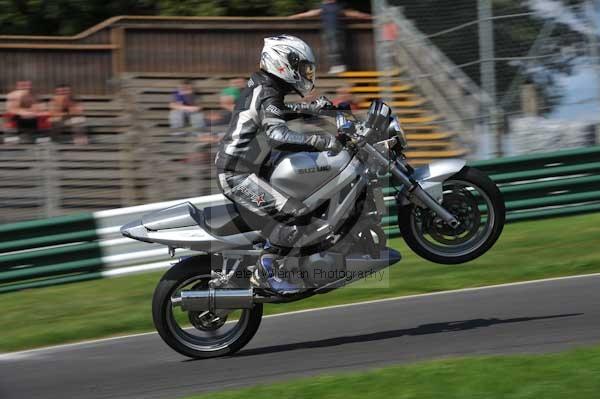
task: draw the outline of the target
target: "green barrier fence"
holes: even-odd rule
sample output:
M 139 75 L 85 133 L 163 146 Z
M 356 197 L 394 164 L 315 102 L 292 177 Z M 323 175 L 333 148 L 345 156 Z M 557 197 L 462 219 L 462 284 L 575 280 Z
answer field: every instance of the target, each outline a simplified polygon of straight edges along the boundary
M 104 252 L 113 245 L 121 245 L 120 253 L 125 254 L 134 250 L 128 240 L 114 240 L 118 235 L 118 226 L 122 219 L 113 226 L 111 239 L 98 233 L 99 218 L 107 217 L 96 214 L 81 214 L 70 216 L 17 223 L 0 226 L 0 293 L 104 277 L 106 268 L 120 266 L 108 264 Z M 474 162 L 469 164 L 488 173 L 499 186 L 507 205 L 507 221 L 513 222 L 570 215 L 600 211 L 600 146 Z M 383 218 L 383 223 L 389 236 L 399 236 L 399 231 L 396 225 L 396 206 L 393 200 L 388 202 L 389 214 Z M 140 251 L 140 256 L 132 264 L 143 265 L 150 262 Z M 119 215 L 126 218 L 129 214 L 128 209 L 116 210 Z M 388 196 L 393 194 L 393 189 L 384 190 Z M 133 271 L 144 270 L 137 266 Z M 131 215 L 141 209 L 135 208 Z

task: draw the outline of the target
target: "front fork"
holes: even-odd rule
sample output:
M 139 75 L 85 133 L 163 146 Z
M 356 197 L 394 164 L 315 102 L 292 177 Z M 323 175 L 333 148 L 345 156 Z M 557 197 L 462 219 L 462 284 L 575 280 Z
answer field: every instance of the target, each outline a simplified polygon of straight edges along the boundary
M 418 182 L 409 176 L 408 171 L 403 165 L 396 163 L 390 164 L 389 160 L 376 149 L 368 143 L 363 143 L 361 149 L 368 155 L 369 159 L 373 160 L 377 163 L 379 167 L 390 173 L 396 182 L 404 186 L 408 193 L 406 196 L 412 203 L 418 203 L 431 210 L 448 225 L 453 228 L 458 227 L 460 223 L 457 219 L 433 198 L 428 192 L 424 190 Z

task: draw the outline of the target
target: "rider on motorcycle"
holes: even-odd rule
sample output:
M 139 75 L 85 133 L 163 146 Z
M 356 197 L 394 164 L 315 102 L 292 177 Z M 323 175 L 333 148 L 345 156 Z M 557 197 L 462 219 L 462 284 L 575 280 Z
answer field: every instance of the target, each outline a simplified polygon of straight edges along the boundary
M 333 136 L 327 135 L 297 133 L 289 128 L 286 121 L 299 117 L 302 113 L 316 113 L 333 105 L 324 96 L 311 103 L 284 104 L 284 96 L 295 92 L 303 97 L 313 91 L 316 72 L 315 58 L 312 49 L 303 41 L 296 37 L 284 35 L 276 37 L 266 38 L 261 56 L 260 70 L 252 75 L 236 104 L 228 131 L 223 140 L 216 158 L 219 185 L 225 196 L 238 205 L 258 216 L 271 219 L 262 227 L 262 234 L 267 240 L 258 261 L 256 272 L 251 280 L 253 285 L 272 290 L 280 294 L 291 294 L 299 291 L 301 287 L 278 273 L 281 259 L 288 254 L 299 239 L 316 227 L 310 223 L 309 209 L 299 200 L 292 198 L 273 187 L 264 177 L 272 151 L 303 152 L 341 151 L 341 145 Z

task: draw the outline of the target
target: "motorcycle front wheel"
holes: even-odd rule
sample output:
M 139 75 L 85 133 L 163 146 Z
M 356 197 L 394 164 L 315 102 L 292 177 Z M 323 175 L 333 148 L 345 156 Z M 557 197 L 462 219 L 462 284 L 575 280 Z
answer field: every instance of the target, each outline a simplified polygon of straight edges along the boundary
M 494 244 L 502 232 L 505 221 L 505 204 L 499 189 L 491 179 L 484 173 L 476 169 L 466 166 L 458 173 L 451 177 L 443 183 L 443 200 L 442 205 L 458 219 L 461 224 L 456 228 L 452 228 L 430 210 L 421 208 L 411 204 L 400 208 L 398 214 L 398 223 L 401 234 L 408 246 L 416 253 L 422 257 L 433 262 L 443 264 L 461 264 L 475 259 L 487 252 Z
M 176 264 L 166 272 L 155 289 L 152 306 L 153 320 L 156 328 L 163 341 L 176 351 L 185 356 L 197 359 L 213 358 L 233 354 L 245 346 L 254 336 L 260 325 L 263 312 L 263 304 L 256 304 L 253 308 L 234 311 L 198 312 L 185 312 L 178 305 L 178 299 L 182 290 L 197 290 L 208 289 L 208 283 L 211 278 L 211 262 L 221 262 L 207 255 L 193 257 L 188 258 Z

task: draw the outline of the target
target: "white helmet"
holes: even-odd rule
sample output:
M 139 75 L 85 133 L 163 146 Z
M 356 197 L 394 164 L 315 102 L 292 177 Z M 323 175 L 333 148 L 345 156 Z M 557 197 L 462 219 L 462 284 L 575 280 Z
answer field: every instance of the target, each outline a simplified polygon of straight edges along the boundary
M 260 68 L 265 71 L 278 77 L 288 83 L 303 96 L 309 93 L 314 88 L 316 71 L 316 65 L 315 57 L 312 50 L 309 45 L 297 37 L 286 35 L 281 36 L 265 38 L 264 45 L 261 56 Z

